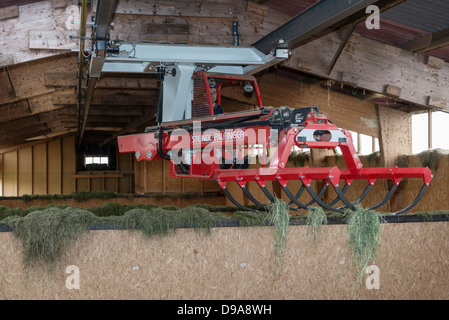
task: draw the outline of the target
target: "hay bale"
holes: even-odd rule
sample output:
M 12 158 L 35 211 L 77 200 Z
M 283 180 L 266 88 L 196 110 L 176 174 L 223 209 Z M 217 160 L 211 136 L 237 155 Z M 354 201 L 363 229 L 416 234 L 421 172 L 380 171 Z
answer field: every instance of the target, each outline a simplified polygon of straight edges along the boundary
M 432 170 L 436 170 L 438 169 L 438 165 L 441 158 L 449 157 L 449 150 L 445 150 L 437 148 L 438 149 L 434 149 L 426 150 L 418 154 L 418 157 L 421 161 L 423 167 L 428 167 Z
M 301 151 L 293 151 L 289 156 L 288 161 L 294 165 L 296 167 L 304 167 L 306 163 L 310 163 L 311 161 L 311 155 L 310 151 L 305 151 L 307 152 Z

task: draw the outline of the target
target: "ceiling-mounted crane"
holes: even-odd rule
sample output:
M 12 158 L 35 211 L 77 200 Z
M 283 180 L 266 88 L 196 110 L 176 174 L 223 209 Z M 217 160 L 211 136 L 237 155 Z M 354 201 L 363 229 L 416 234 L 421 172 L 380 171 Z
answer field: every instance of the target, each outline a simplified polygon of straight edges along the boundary
M 105 73 L 154 73 L 161 82 L 156 126 L 147 128 L 145 133 L 118 137 L 119 152 L 133 152 L 138 160 L 170 160 L 170 175 L 183 178 L 215 179 L 225 194 L 236 206 L 246 210 L 252 209 L 236 201 L 227 190 L 227 183 L 236 181 L 250 201 L 261 209 L 267 209 L 267 203 L 275 200 L 268 190 L 267 181 L 278 182 L 289 199 L 292 210 L 308 209 L 311 205 L 317 204 L 330 211 L 342 212 L 347 208 L 352 209 L 365 198 L 377 180 L 387 179 L 393 182 L 390 190 L 383 200 L 370 208 L 376 209 L 385 204 L 393 195 L 402 180 L 408 178 L 422 179 L 423 185 L 415 200 L 408 206 L 396 213 L 408 211 L 421 199 L 432 178 L 430 168 L 364 168 L 353 145 L 350 132 L 333 123 L 315 107 L 267 107 L 262 104 L 258 87 L 254 74 L 288 58 L 291 48 L 325 32 L 364 17 L 364 9 L 368 5 L 385 2 L 372 0 L 321 1 L 249 47 L 227 47 L 166 44 L 142 42 L 110 41 L 105 31 L 110 23 L 111 11 L 115 1 L 98 0 L 94 45 L 89 70 L 89 77 L 98 77 Z M 285 167 L 293 146 L 301 148 L 340 148 L 348 168 L 333 168 Z M 256 95 L 258 103 L 253 110 L 229 113 L 217 112 L 215 107 L 222 102 L 222 94 L 229 87 L 239 87 L 243 93 Z M 361 179 L 367 181 L 367 186 L 357 199 L 350 201 L 345 195 L 352 182 Z M 248 182 L 256 182 L 267 198 L 265 202 L 258 199 L 250 193 L 247 187 Z M 321 199 L 328 185 L 333 188 L 337 196 L 333 201 L 326 203 Z M 290 190 L 287 181 L 302 181 L 302 186 L 296 194 Z M 312 189 L 312 180 L 324 181 L 324 185 L 319 193 Z M 313 199 L 307 203 L 300 202 L 300 196 L 305 190 Z

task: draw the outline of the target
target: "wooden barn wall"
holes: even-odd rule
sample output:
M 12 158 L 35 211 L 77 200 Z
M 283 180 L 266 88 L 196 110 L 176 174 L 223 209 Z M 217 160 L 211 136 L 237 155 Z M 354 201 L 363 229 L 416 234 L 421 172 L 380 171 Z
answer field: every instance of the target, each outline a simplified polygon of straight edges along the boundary
M 0 172 L 1 196 L 20 196 L 26 194 L 67 194 L 75 191 L 75 184 L 71 177 L 74 173 L 75 167 L 75 140 L 73 136 L 68 138 L 53 140 L 43 144 L 38 144 L 20 149 L 7 152 L 0 154 L 1 161 Z
M 133 167 L 132 156 L 128 154 L 122 154 L 117 157 L 117 165 L 118 171 L 88 172 L 76 173 L 75 137 L 71 136 L 66 138 L 53 140 L 48 142 L 10 151 L 0 154 L 0 196 L 6 197 L 39 194 L 67 194 L 77 191 L 111 191 L 121 193 L 132 193 L 133 187 Z
M 216 192 L 221 190 L 215 180 L 182 178 L 170 177 L 169 170 L 170 162 L 157 160 L 149 161 L 135 161 L 134 165 L 135 171 L 135 193 L 140 194 L 144 194 L 159 193 L 163 194 L 168 193 L 201 193 Z
M 260 88 L 264 105 L 280 106 L 284 105 L 296 108 L 312 106 L 316 106 L 322 112 L 334 123 L 340 127 L 375 137 L 379 137 L 379 123 L 376 104 L 347 95 L 329 90 L 318 84 L 310 85 L 273 75 L 268 75 L 260 80 Z
M 248 300 L 359 299 L 399 300 L 434 299 L 448 299 L 449 223 L 444 222 L 385 224 L 375 264 L 378 269 L 378 289 L 357 283 L 350 250 L 347 244 L 347 225 L 323 226 L 318 242 L 308 241 L 306 226 L 289 226 L 282 268 L 276 273 L 273 252 L 273 227 L 230 228 L 213 228 L 209 236 L 190 229 L 181 229 L 169 236 L 150 238 L 142 236 L 138 231 L 123 230 L 119 231 L 107 230 L 90 231 L 67 249 L 50 271 L 48 266 L 22 267 L 21 242 L 10 232 L 0 233 L 0 299 L 163 299 L 176 300 L 217 299 Z
M 126 194 L 133 193 L 134 185 L 133 155 L 129 154 L 123 154 L 117 153 L 117 170 L 101 171 L 83 171 L 77 172 L 77 174 L 72 176 L 72 178 L 76 179 L 76 191 L 107 191 Z
M 345 94 L 329 90 L 320 84 L 308 84 L 295 79 L 273 74 L 265 74 L 257 78 L 263 105 L 276 107 L 287 106 L 294 108 L 299 108 L 313 106 L 317 107 L 334 123 L 343 128 L 378 138 L 380 137 L 380 128 L 378 110 L 376 104 Z M 230 112 L 254 108 L 257 102 L 255 94 L 250 97 L 242 97 L 241 92 L 235 92 L 231 90 L 224 91 L 224 97 L 230 98 L 222 103 L 225 112 Z M 242 90 L 238 87 L 235 91 Z M 235 102 L 236 98 L 239 103 Z

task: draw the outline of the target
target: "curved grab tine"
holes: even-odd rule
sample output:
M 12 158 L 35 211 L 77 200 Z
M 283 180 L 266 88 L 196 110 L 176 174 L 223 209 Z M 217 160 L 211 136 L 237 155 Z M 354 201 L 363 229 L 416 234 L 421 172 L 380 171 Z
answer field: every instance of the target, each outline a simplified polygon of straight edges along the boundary
M 270 202 L 274 203 L 275 201 L 274 197 L 272 195 L 268 190 L 266 187 L 262 187 L 261 185 L 261 188 L 266 197 L 270 200 Z
M 244 193 L 248 198 L 251 201 L 257 206 L 263 210 L 268 211 L 269 211 L 268 207 L 257 200 L 249 191 L 246 187 L 247 186 L 243 186 L 239 184 L 238 184 Z
M 221 188 L 225 194 L 226 197 L 235 205 L 241 209 L 245 211 L 257 211 L 257 210 L 247 207 L 241 204 L 237 201 L 235 199 L 229 192 L 226 187 L 223 187 L 220 185 Z
M 292 210 L 306 209 L 307 211 L 308 207 L 307 206 L 298 201 L 298 200 L 291 192 L 287 186 L 284 187 L 281 183 L 281 186 L 286 195 L 291 199 L 292 203 L 296 204 L 298 207 Z
M 297 199 L 301 196 L 305 189 L 304 185 L 303 184 L 295 196 L 295 199 Z M 288 204 L 289 205 L 293 204 L 294 203 L 292 199 Z
M 390 200 L 390 199 L 393 195 L 399 184 L 400 183 L 394 183 L 393 187 L 390 190 L 386 197 L 380 202 L 374 206 L 370 207 L 369 210 L 374 210 L 382 206 L 388 201 Z
M 329 206 L 333 206 L 335 204 L 339 201 L 340 201 L 340 198 L 337 194 L 337 197 L 329 203 L 328 204 Z M 345 184 L 344 188 L 342 189 L 342 193 L 345 194 L 349 188 L 350 185 L 349 184 Z
M 343 211 L 339 209 L 334 208 L 330 206 L 321 200 L 311 187 L 306 187 L 306 189 L 310 195 L 316 202 L 319 205 L 325 209 L 329 210 L 330 211 L 341 213 L 343 213 Z
M 352 204 L 356 205 L 363 201 L 370 191 L 373 186 L 373 184 L 369 183 L 368 184 L 364 191 L 358 199 L 352 203 Z
M 328 185 L 329 184 L 325 183 L 320 191 L 317 196 L 321 199 L 327 189 Z M 307 207 L 315 203 L 316 201 L 313 199 L 304 205 L 308 206 Z
M 362 194 L 361 194 L 359 198 L 353 202 L 352 201 L 352 205 L 356 205 L 363 201 L 366 196 L 367 196 L 371 189 L 373 185 L 374 184 L 369 183 Z M 344 209 L 348 207 L 346 206 L 342 206 L 337 209 Z
M 401 214 L 410 210 L 411 209 L 420 201 L 424 194 L 427 188 L 426 184 L 424 184 L 420 191 L 418 195 L 415 199 L 410 205 L 403 209 L 392 214 L 394 215 Z
M 262 185 L 258 183 L 259 186 L 262 190 L 265 195 L 269 200 L 272 203 L 276 202 L 273 196 L 264 185 L 263 187 Z M 291 211 L 297 211 L 300 209 L 296 208 L 290 208 Z M 289 206 L 294 202 L 292 201 L 288 203 L 288 207 Z
M 265 183 L 261 183 L 260 181 L 256 180 L 257 184 L 261 189 L 270 202 L 273 203 L 275 202 L 275 200 L 271 193 L 268 190 L 265 185 Z
M 337 195 L 340 199 L 345 205 L 348 208 L 354 211 L 355 211 L 355 207 L 354 206 L 345 196 L 342 191 L 338 186 L 339 185 L 334 186 L 333 184 L 334 189 L 337 194 Z M 340 209 L 339 207 L 338 209 Z

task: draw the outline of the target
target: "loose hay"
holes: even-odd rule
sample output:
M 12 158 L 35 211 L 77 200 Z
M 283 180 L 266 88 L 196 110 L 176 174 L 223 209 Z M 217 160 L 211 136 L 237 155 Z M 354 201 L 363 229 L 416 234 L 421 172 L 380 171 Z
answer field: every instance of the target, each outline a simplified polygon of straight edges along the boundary
M 365 275 L 366 268 L 369 264 L 374 262 L 376 252 L 381 240 L 382 229 L 381 216 L 378 212 L 357 207 L 355 211 L 348 210 L 347 213 L 349 217 L 347 222 L 348 244 L 352 251 L 353 262 L 357 272 L 357 278 L 360 284 L 362 282 Z
M 308 211 L 308 213 L 306 217 L 307 233 L 309 240 L 313 239 L 316 243 L 318 241 L 321 229 L 321 227 L 325 224 L 327 224 L 327 216 L 323 209 L 320 207 L 311 207 Z
M 88 230 L 89 224 L 95 221 L 96 217 L 89 211 L 77 208 L 68 208 L 62 209 L 51 207 L 45 209 L 32 212 L 23 217 L 17 216 L 9 216 L 3 221 L 12 227 L 14 235 L 22 240 L 24 265 L 31 265 L 36 263 L 53 264 L 67 246 L 75 240 L 84 232 Z
M 274 225 L 274 238 L 273 251 L 276 257 L 275 261 L 277 262 L 276 266 L 276 270 L 278 273 L 281 269 L 283 264 L 283 258 L 287 236 L 288 227 L 290 222 L 290 217 L 289 208 L 288 204 L 279 199 L 276 198 L 274 202 L 270 205 L 269 218 L 270 222 Z

